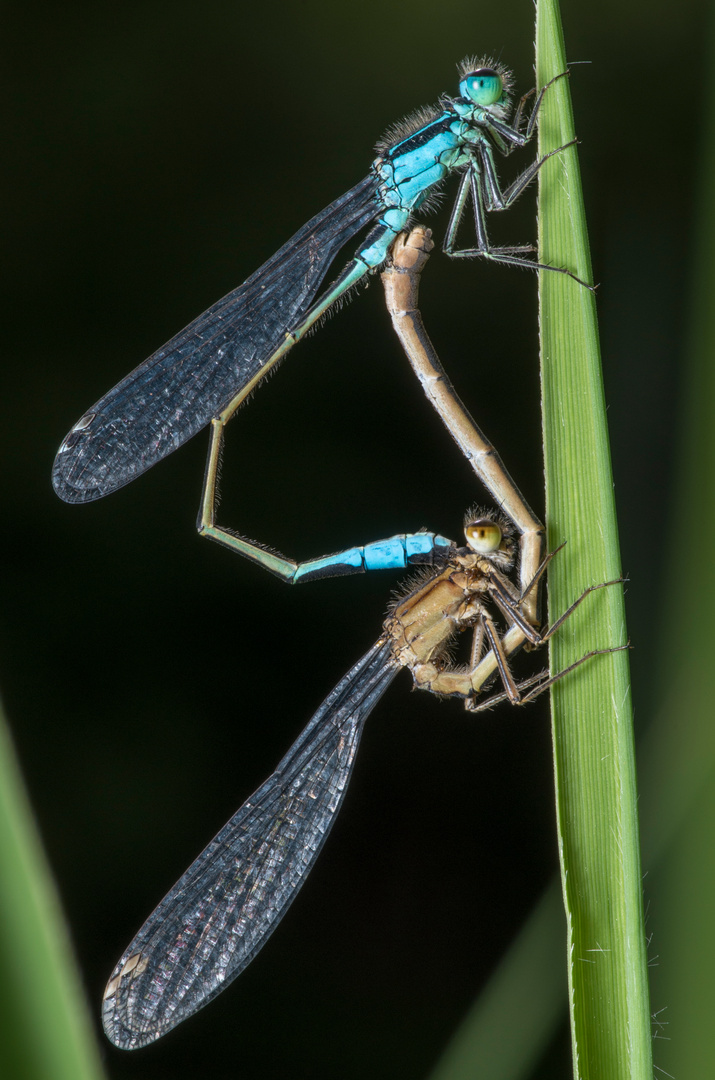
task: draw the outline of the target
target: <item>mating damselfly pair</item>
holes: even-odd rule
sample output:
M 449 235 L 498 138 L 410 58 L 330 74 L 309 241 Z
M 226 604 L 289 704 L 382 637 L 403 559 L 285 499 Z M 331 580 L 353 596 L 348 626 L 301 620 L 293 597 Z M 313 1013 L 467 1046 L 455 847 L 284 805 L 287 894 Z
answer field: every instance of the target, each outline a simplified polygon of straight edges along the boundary
M 251 278 L 202 315 L 123 380 L 76 423 L 58 451 L 53 477 L 57 493 L 68 502 L 90 502 L 128 483 L 210 423 L 211 436 L 199 530 L 291 582 L 372 569 L 423 565 L 423 578 L 393 607 L 379 640 L 335 688 L 273 774 L 227 824 L 145 923 L 115 968 L 105 992 L 104 1027 L 115 1045 L 131 1049 L 153 1041 L 204 1005 L 244 969 L 273 930 L 314 862 L 342 801 L 364 721 L 402 665 L 410 669 L 419 687 L 461 698 L 472 711 L 504 698 L 518 704 L 540 692 L 552 681 L 544 673 L 519 684 L 510 673 L 509 657 L 525 643 L 543 645 L 572 609 L 546 631 L 539 630 L 538 594 L 545 567 L 542 527 L 445 378 L 412 303 L 398 303 L 399 281 L 415 282 L 426 237 L 423 231 L 412 245 L 398 239 L 415 214 L 453 171 L 461 176 L 444 248 L 450 256 L 477 256 L 518 266 L 538 267 L 530 245 L 492 248 L 488 238 L 485 214 L 511 206 L 547 159 L 534 161 L 505 191 L 500 186 L 494 156 L 525 145 L 533 134 L 544 89 L 526 120 L 526 94 L 509 124 L 510 75 L 499 64 L 467 61 L 460 68 L 459 94 L 405 121 L 382 141 L 368 177 L 310 221 Z M 390 258 L 393 264 L 385 273 L 389 307 L 406 352 L 445 423 L 506 516 L 470 515 L 464 548 L 430 532 L 410 533 L 298 564 L 215 524 L 216 479 L 224 426 L 253 388 L 341 297 Z M 372 229 L 342 273 L 316 302 L 315 297 L 334 257 L 352 237 L 372 223 Z M 474 631 L 470 665 L 460 670 L 449 663 L 445 649 L 456 632 Z M 470 197 L 473 205 L 476 246 L 456 250 L 456 233 Z M 510 580 L 517 561 L 511 525 L 520 533 L 519 586 Z M 504 690 L 479 699 L 497 677 Z

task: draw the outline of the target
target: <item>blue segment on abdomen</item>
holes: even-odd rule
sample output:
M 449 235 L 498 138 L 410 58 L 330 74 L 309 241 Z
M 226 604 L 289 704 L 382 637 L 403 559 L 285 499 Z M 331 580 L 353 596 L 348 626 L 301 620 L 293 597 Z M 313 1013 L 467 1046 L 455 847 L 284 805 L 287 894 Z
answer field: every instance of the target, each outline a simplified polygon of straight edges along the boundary
M 323 577 L 347 575 L 364 572 L 363 547 L 355 547 L 337 554 L 309 560 L 299 565 L 293 578 L 294 582 L 319 579 Z
M 342 576 L 374 570 L 407 568 L 412 565 L 433 564 L 436 553 L 443 552 L 453 546 L 450 540 L 437 534 L 423 532 L 414 534 L 399 534 L 393 537 L 361 547 L 356 547 L 322 558 L 307 561 L 299 565 L 293 578 L 294 582 L 314 580 L 325 577 Z
M 407 565 L 406 560 L 405 536 L 396 536 L 389 539 L 364 546 L 364 560 L 366 570 L 399 568 L 403 568 Z
M 405 538 L 406 542 L 406 554 L 409 562 L 413 562 L 418 561 L 419 556 L 429 555 L 440 549 L 447 549 L 453 545 L 452 541 L 438 534 L 423 532 L 415 534 L 407 534 Z

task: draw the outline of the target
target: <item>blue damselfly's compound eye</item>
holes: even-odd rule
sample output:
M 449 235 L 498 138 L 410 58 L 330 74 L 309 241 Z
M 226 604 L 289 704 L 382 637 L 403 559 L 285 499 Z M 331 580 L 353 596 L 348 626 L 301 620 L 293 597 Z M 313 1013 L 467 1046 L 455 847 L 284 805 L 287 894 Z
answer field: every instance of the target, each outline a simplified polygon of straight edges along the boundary
M 460 92 L 464 98 L 468 98 L 478 105 L 487 106 L 498 103 L 503 96 L 503 81 L 498 72 L 490 68 L 481 68 L 466 75 L 460 83 Z
M 484 518 L 468 523 L 465 529 L 465 533 L 468 545 L 475 551 L 481 554 L 488 554 L 497 550 L 500 546 L 502 539 L 502 531 L 498 524 L 490 519 Z

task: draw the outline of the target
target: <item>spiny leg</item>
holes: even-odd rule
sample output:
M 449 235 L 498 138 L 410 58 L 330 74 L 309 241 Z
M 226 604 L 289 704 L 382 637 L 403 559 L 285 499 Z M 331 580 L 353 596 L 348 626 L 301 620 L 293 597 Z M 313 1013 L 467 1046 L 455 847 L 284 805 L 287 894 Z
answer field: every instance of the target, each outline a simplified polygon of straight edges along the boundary
M 216 524 L 217 475 L 223 436 L 223 428 L 258 382 L 289 350 L 332 305 L 384 258 L 387 247 L 390 228 L 386 226 L 383 234 L 349 263 L 337 280 L 307 313 L 300 324 L 287 332 L 284 340 L 263 365 L 258 376 L 242 389 L 213 421 L 198 527 L 200 533 L 236 551 L 288 581 L 307 580 L 312 573 L 310 569 L 301 576 L 297 576 L 303 565 L 269 550 L 265 547 Z M 519 133 L 525 103 L 532 92 L 521 99 L 515 115 L 516 129 L 499 122 L 495 122 L 495 139 L 505 154 L 510 147 L 524 144 L 533 133 L 539 108 L 548 85 L 539 93 L 524 134 Z M 493 178 L 490 204 L 494 209 L 503 208 L 515 200 L 540 167 L 540 162 L 531 166 L 502 195 L 493 166 L 490 173 Z M 532 249 L 499 249 L 489 254 L 518 265 L 518 252 Z M 458 200 L 459 212 L 453 216 L 454 230 L 462 213 L 468 192 L 462 183 Z M 326 577 L 323 566 L 327 561 L 323 558 L 309 562 L 321 565 L 316 574 Z M 485 228 L 479 240 L 480 248 L 489 249 Z M 381 251 L 373 259 L 368 253 Z M 526 259 L 528 266 L 537 265 Z M 340 569 L 340 573 L 350 570 Z
M 494 642 L 486 625 L 485 630 L 492 646 L 492 651 L 472 669 L 471 677 L 472 696 L 465 698 L 465 707 L 470 711 L 480 711 L 507 699 L 513 704 L 524 704 L 538 696 L 556 682 L 595 656 L 621 651 L 630 647 L 629 643 L 614 647 L 592 650 L 576 661 L 552 676 L 547 670 L 517 684 L 513 681 L 508 664 L 508 657 L 514 654 L 529 639 L 537 648 L 546 643 L 591 593 L 612 585 L 622 584 L 624 579 L 621 578 L 588 587 L 547 630 L 536 636 L 532 629 L 528 639 L 522 621 L 512 626 L 498 643 Z M 498 670 L 505 690 L 482 700 L 475 697 Z M 518 607 L 511 608 L 511 617 L 518 616 Z M 510 675 L 505 678 L 504 667 Z
M 450 219 L 444 243 L 444 252 L 453 257 L 480 257 L 527 269 L 550 270 L 568 275 L 588 289 L 593 291 L 593 286 L 583 281 L 566 268 L 555 267 L 524 257 L 537 249 L 532 245 L 521 245 L 493 247 L 489 243 L 484 212 L 506 209 L 515 201 L 535 177 L 542 166 L 549 158 L 574 144 L 574 140 L 548 153 L 527 167 L 505 191 L 501 190 L 495 165 L 492 146 L 488 140 L 483 140 L 474 146 L 472 159 L 462 178 Z M 517 107 L 512 125 L 496 121 L 492 121 L 492 133 L 495 143 L 504 156 L 508 156 L 514 149 L 524 147 L 531 138 L 536 127 L 539 111 L 547 90 L 557 81 L 571 74 L 568 70 L 557 74 L 540 90 L 523 134 L 520 130 L 526 101 L 535 93 L 534 88 L 522 96 Z M 473 199 L 477 248 L 459 249 L 455 247 L 456 236 L 470 190 Z M 486 178 L 487 192 L 481 190 L 480 163 Z
M 490 709 L 496 705 L 505 701 L 520 705 L 526 704 L 537 697 L 557 682 L 596 656 L 613 654 L 630 648 L 630 643 L 618 646 L 592 650 L 574 662 L 552 676 L 545 670 L 531 677 L 516 684 L 519 695 L 519 700 L 514 703 L 506 690 L 483 699 L 471 699 L 465 702 L 465 707 L 471 712 L 477 712 Z
M 551 151 L 525 169 L 506 190 L 502 193 L 496 171 L 491 147 L 486 142 L 475 149 L 475 155 L 468 165 L 461 179 L 457 197 L 450 217 L 443 247 L 446 254 L 453 258 L 483 258 L 491 261 L 534 270 L 548 270 L 567 275 L 593 292 L 593 286 L 579 278 L 566 268 L 552 266 L 527 257 L 535 249 L 533 245 L 521 245 L 493 247 L 489 241 L 486 220 L 486 211 L 500 211 L 510 207 L 536 176 L 539 170 L 547 160 L 577 142 L 573 141 Z M 470 193 L 472 200 L 477 247 L 456 249 L 456 237 Z
M 520 99 L 511 124 L 505 122 L 492 119 L 492 128 L 501 138 L 504 144 L 501 148 L 506 157 L 515 149 L 524 147 L 531 139 L 537 124 L 538 116 L 545 94 L 552 85 L 562 78 L 570 76 L 571 71 L 567 70 L 558 74 L 542 87 L 538 94 L 527 123 L 525 133 L 520 131 L 526 103 L 530 98 L 536 94 L 536 88 L 529 89 Z
M 501 638 L 487 612 L 482 612 L 479 617 L 480 629 L 475 628 L 478 635 L 483 637 L 490 646 L 489 652 L 471 669 L 461 669 L 448 664 L 440 670 L 435 670 L 435 664 L 428 662 L 415 665 L 412 670 L 416 685 L 433 693 L 464 699 L 465 708 L 471 710 L 471 703 L 484 685 L 498 674 L 505 689 L 499 699 L 509 700 L 513 704 L 519 704 L 521 700 L 519 686 L 512 676 L 508 658 L 523 646 L 525 639 L 520 627 L 512 627 Z
M 573 613 L 590 594 L 604 588 L 625 583 L 627 579 L 621 577 L 609 581 L 589 586 L 584 591 L 556 620 L 553 624 L 541 632 L 540 637 L 540 641 L 535 644 L 542 645 L 548 642 L 561 626 Z M 625 647 L 619 645 L 619 649 Z
M 567 70 L 556 75 L 543 86 L 539 92 L 528 120 L 526 130 L 522 137 L 527 143 L 532 136 L 537 123 L 538 115 L 544 96 L 550 87 L 562 78 L 570 76 L 570 71 Z M 515 114 L 513 124 L 514 129 L 518 134 L 525 103 L 537 91 L 533 88 L 520 98 Z M 510 150 L 520 144 L 512 143 Z
M 541 634 L 527 623 L 520 611 L 521 600 L 513 598 L 502 585 L 499 574 L 494 572 L 486 592 L 511 624 L 506 632 L 500 637 L 488 612 L 481 604 L 474 626 L 470 668 L 466 670 L 447 666 L 437 671 L 432 663 L 418 664 L 413 669 L 416 685 L 434 692 L 464 698 L 465 707 L 470 711 L 480 711 L 506 699 L 513 704 L 521 704 L 535 697 L 554 682 L 594 655 L 622 650 L 625 646 L 591 651 L 574 664 L 552 677 L 547 670 L 522 682 L 516 682 L 511 672 L 509 659 L 528 642 L 537 648 L 546 643 L 591 593 L 605 587 L 623 583 L 620 579 L 589 587 L 581 595 L 546 631 Z M 498 675 L 505 690 L 486 698 L 478 698 L 483 689 Z M 537 577 L 530 587 L 534 587 L 554 553 L 542 562 Z M 486 643 L 490 646 L 489 653 L 481 656 Z

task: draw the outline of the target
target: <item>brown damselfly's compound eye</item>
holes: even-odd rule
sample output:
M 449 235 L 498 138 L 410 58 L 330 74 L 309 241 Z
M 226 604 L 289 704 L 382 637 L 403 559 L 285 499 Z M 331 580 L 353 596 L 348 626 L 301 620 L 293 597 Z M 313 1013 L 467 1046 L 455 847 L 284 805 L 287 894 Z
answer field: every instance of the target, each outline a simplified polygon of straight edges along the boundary
M 465 529 L 465 533 L 468 545 L 475 551 L 481 554 L 488 554 L 497 550 L 500 546 L 502 539 L 502 531 L 498 524 L 487 517 L 470 522 Z

